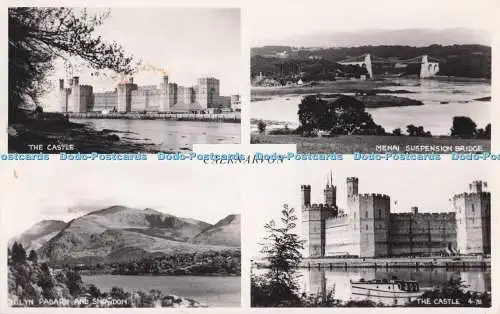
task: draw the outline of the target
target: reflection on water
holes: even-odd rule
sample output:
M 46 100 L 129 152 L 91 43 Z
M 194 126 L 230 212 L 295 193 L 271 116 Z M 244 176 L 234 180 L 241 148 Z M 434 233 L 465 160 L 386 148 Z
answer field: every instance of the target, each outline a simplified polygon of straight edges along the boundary
M 478 128 L 484 128 L 490 121 L 490 101 L 475 101 L 474 99 L 491 96 L 491 84 L 481 82 L 455 82 L 431 80 L 405 80 L 401 79 L 393 81 L 402 85 L 398 86 L 383 87 L 383 89 L 399 90 L 404 89 L 414 93 L 394 95 L 423 101 L 424 105 L 418 106 L 366 109 L 372 116 L 375 122 L 383 127 L 388 131 L 399 128 L 406 132 L 406 126 L 410 124 L 422 126 L 434 135 L 449 135 L 453 116 L 467 116 L 477 123 Z M 290 122 L 289 127 L 298 127 L 298 106 L 303 96 L 291 96 L 285 95 L 263 101 L 251 102 L 251 118 L 259 119 Z
M 88 124 L 98 130 L 109 129 L 129 132 L 133 132 L 131 134 L 119 133 L 120 138 L 152 144 L 158 145 L 160 150 L 167 151 L 177 151 L 180 149 L 192 149 L 193 144 L 240 144 L 240 123 L 227 123 L 192 121 L 176 121 L 154 120 L 135 120 L 103 119 L 75 119 L 74 122 Z
M 392 279 L 394 276 L 402 280 L 414 280 L 418 282 L 421 289 L 425 290 L 443 287 L 450 280 L 453 275 L 459 275 L 464 284 L 468 286 L 467 290 L 480 292 L 491 291 L 491 271 L 475 270 L 462 271 L 458 270 L 453 271 L 440 268 L 430 270 L 426 269 L 417 269 L 399 268 L 395 269 L 352 269 L 348 270 L 340 269 L 300 269 L 300 281 L 302 292 L 324 295 L 334 288 L 336 298 L 346 301 L 351 299 L 351 293 L 350 280 L 356 281 L 362 278 L 366 280 L 379 279 Z

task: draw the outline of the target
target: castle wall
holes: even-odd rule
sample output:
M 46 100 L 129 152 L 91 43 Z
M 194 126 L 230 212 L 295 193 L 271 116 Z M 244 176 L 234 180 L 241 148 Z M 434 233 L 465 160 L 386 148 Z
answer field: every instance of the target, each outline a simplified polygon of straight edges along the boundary
M 94 100 L 93 111 L 97 111 L 110 110 L 117 109 L 117 92 L 112 92 L 94 93 Z
M 80 93 L 79 106 L 80 112 L 87 112 L 91 110 L 94 104 L 93 89 L 93 87 L 89 85 L 80 85 L 79 88 L 80 90 L 79 95 Z
M 157 89 L 150 89 L 142 88 L 131 92 L 131 111 L 137 111 L 135 112 L 144 111 L 158 111 L 160 107 L 161 103 L 161 91 Z
M 350 222 L 349 216 L 345 215 L 338 216 L 340 217 L 326 219 L 325 225 L 325 256 L 343 256 L 343 255 L 360 256 L 360 246 L 359 229 L 355 230 L 353 226 Z
M 390 215 L 390 234 L 389 245 L 391 256 L 426 255 L 438 255 L 442 253 L 450 253 L 454 251 L 456 247 L 456 230 L 455 213 L 399 213 Z

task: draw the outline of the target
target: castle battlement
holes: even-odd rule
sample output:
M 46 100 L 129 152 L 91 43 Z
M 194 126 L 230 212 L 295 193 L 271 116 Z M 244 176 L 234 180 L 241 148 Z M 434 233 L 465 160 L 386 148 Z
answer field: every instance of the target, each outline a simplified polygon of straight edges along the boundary
M 405 218 L 411 218 L 415 219 L 431 217 L 438 218 L 444 218 L 449 217 L 447 218 L 452 218 L 455 216 L 455 212 L 450 212 L 430 213 L 418 213 L 416 214 L 412 213 L 407 212 L 403 213 L 391 213 L 391 218 L 396 218 L 396 219 L 400 217 Z
M 360 199 L 374 199 L 385 200 L 389 201 L 390 200 L 390 196 L 385 194 L 371 193 L 365 193 L 363 194 L 356 194 L 358 195 Z
M 325 223 L 325 225 L 328 229 L 328 227 L 332 227 L 340 225 L 344 225 L 349 223 L 349 216 L 346 214 L 341 214 L 335 217 L 330 217 L 326 218 Z
M 491 196 L 490 192 L 482 192 L 478 193 L 472 192 L 466 192 L 458 194 L 457 194 L 453 196 L 453 200 L 456 200 L 462 198 L 470 199 L 485 198 L 491 197 Z

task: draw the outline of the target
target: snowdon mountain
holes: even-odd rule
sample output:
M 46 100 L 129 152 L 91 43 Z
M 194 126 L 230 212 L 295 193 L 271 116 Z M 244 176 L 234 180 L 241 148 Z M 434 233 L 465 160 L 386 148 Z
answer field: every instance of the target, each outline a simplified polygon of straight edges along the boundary
M 100 210 L 94 211 L 72 220 L 66 224 L 55 234 L 49 238 L 45 237 L 45 242 L 40 238 L 31 240 L 40 244 L 37 251 L 40 258 L 52 261 L 77 261 L 106 262 L 127 260 L 149 254 L 174 253 L 186 253 L 203 252 L 212 250 L 217 251 L 240 248 L 240 230 L 231 225 L 231 221 L 239 221 L 239 216 L 231 215 L 223 219 L 214 225 L 195 219 L 177 217 L 148 208 L 143 210 L 120 206 L 113 206 Z

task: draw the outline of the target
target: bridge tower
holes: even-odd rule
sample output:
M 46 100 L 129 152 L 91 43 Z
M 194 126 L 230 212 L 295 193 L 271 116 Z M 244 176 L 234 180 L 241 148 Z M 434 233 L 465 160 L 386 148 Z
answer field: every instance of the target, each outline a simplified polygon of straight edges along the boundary
M 429 60 L 428 55 L 423 55 L 421 58 L 421 63 L 420 78 L 427 78 L 435 76 L 439 71 L 439 63 L 437 62 L 429 62 Z

